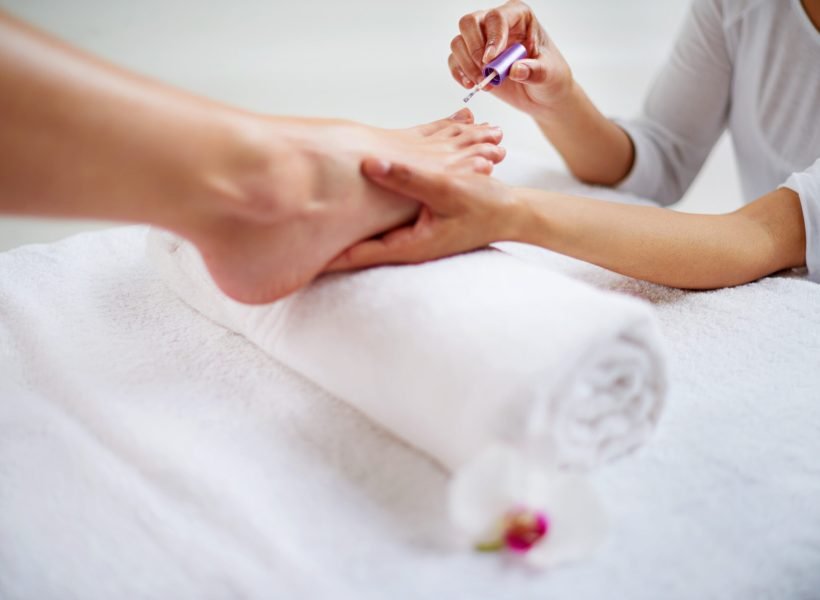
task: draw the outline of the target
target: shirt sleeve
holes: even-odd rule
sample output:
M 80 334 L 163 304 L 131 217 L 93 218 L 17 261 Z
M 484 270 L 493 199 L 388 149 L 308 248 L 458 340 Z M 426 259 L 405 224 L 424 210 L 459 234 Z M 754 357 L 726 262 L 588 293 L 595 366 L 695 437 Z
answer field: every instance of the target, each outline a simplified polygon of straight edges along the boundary
M 657 77 L 645 101 L 641 118 L 627 121 L 616 121 L 631 138 L 635 151 L 635 159 L 630 173 L 617 187 L 622 190 L 668 205 L 679 201 L 699 171 L 726 126 L 728 115 L 732 66 L 723 24 L 723 0 L 695 0 L 668 61 Z
M 792 174 L 780 188 L 788 188 L 798 194 L 800 201 L 805 225 L 806 243 L 806 264 L 810 280 L 820 283 L 820 158 L 819 158 L 811 167 L 804 171 Z

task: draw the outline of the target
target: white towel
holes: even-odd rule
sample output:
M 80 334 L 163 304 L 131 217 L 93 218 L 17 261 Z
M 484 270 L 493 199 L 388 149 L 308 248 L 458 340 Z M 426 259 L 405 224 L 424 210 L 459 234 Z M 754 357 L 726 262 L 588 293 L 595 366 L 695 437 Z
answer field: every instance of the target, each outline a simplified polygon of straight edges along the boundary
M 417 266 L 385 267 L 348 275 L 328 275 L 294 295 L 265 306 L 245 306 L 226 297 L 213 284 L 195 247 L 169 234 L 155 230 L 149 241 L 149 253 L 165 281 L 180 297 L 212 320 L 248 338 L 270 355 L 343 400 L 453 471 L 497 440 L 536 439 L 552 449 L 559 464 L 587 468 L 629 452 L 647 439 L 660 415 L 666 388 L 665 365 L 655 318 L 649 305 L 636 299 L 605 292 L 495 250 L 486 250 Z

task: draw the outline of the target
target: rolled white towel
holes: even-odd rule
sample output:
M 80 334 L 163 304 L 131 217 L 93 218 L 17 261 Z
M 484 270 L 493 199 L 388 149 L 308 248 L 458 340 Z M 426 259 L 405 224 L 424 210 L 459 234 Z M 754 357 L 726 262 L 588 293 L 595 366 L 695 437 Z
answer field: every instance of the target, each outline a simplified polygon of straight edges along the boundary
M 352 274 L 326 276 L 297 293 L 269 305 L 247 306 L 227 298 L 212 282 L 195 247 L 165 232 L 153 231 L 149 239 L 149 253 L 165 281 L 186 302 L 216 322 L 245 336 L 268 354 L 346 402 L 454 472 L 496 441 L 545 440 L 560 465 L 588 468 L 631 451 L 646 440 L 661 414 L 666 386 L 665 364 L 658 329 L 650 306 L 636 299 L 600 291 L 567 277 L 494 250 L 484 250 L 417 266 L 385 267 Z

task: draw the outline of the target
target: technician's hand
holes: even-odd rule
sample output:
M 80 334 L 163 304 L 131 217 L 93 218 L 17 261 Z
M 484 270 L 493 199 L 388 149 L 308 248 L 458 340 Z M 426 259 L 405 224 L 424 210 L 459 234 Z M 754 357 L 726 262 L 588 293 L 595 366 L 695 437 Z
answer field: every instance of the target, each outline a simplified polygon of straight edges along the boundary
M 573 82 L 572 73 L 567 63 L 536 18 L 531 8 L 519 0 L 511 0 L 494 9 L 474 12 L 463 16 L 459 21 L 460 34 L 452 40 L 448 64 L 453 77 L 468 90 L 483 79 L 482 67 L 511 45 L 519 42 L 527 48 L 529 58 L 515 62 L 508 78 L 498 87 L 490 88 L 493 94 L 517 108 L 534 116 L 539 113 L 557 106 L 569 95 Z
M 366 159 L 362 165 L 362 171 L 367 178 L 384 189 L 398 193 L 420 202 L 422 207 L 415 223 L 392 230 L 380 238 L 366 240 L 351 247 L 330 263 L 326 271 L 338 271 L 356 269 L 385 264 L 418 263 L 483 247 L 492 242 L 511 238 L 514 230 L 515 206 L 515 190 L 490 177 L 472 174 L 464 175 L 434 173 L 377 159 Z

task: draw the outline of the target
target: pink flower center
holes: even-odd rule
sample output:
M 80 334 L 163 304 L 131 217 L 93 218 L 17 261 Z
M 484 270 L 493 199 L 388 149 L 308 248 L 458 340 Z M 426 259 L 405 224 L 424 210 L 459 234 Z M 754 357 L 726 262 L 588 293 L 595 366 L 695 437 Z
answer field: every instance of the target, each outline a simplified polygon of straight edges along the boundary
M 504 523 L 504 541 L 507 548 L 514 552 L 524 553 L 531 549 L 537 542 L 547 535 L 549 528 L 549 521 L 545 513 L 537 510 L 522 507 L 511 510 L 506 516 Z

